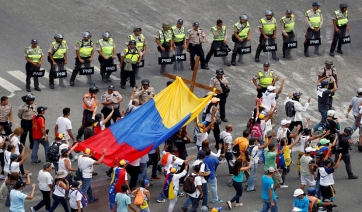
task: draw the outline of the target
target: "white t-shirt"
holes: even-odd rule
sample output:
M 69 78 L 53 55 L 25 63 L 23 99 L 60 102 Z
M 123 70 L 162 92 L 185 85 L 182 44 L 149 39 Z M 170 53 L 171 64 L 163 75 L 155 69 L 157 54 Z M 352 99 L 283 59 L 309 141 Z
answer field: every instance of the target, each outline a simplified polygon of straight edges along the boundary
M 5 138 L 4 140 L 2 136 L 0 136 L 0 144 L 2 144 L 5 142 Z M 3 145 L 0 149 L 0 153 L 3 153 L 3 148 L 2 150 Z M 4 145 L 5 145 L 6 144 L 4 144 Z
M 66 190 L 58 185 L 62 182 L 60 181 L 59 180 L 55 186 L 53 194 L 59 197 L 64 197 L 65 195 Z
M 199 164 L 203 163 L 200 167 L 200 171 L 198 172 L 205 172 L 205 165 L 206 167 L 205 163 L 202 162 L 204 161 L 202 161 L 198 159 L 199 160 L 194 161 L 193 165 L 191 166 L 193 167 L 197 165 L 201 165 Z M 202 184 L 203 183 L 207 183 L 207 182 L 203 176 L 202 177 L 200 176 Z
M 206 132 L 203 133 L 195 131 L 196 137 L 197 138 L 196 143 L 197 146 L 202 146 L 202 142 L 208 138 L 208 133 Z
M 257 145 L 253 147 L 251 154 L 252 160 L 253 158 L 253 163 L 258 163 L 259 159 L 258 154 L 257 154 L 259 150 L 258 146 Z
M 362 106 L 359 112 L 361 115 L 362 113 Z M 360 123 L 362 123 L 362 119 L 361 118 Z
M 199 185 L 201 186 L 202 185 L 202 181 L 200 176 L 196 176 L 194 182 L 195 187 L 199 186 Z M 200 190 L 199 192 L 198 188 L 195 189 L 197 190 L 193 193 L 188 195 L 194 198 L 198 198 L 200 194 Z M 193 172 L 191 175 L 195 176 L 195 175 Z
M 178 174 L 174 174 L 172 179 L 174 187 L 175 192 L 177 190 L 179 190 L 179 179 L 183 177 L 187 174 L 186 170 L 183 170 L 182 172 Z
M 300 141 L 299 141 L 301 145 L 300 146 L 300 152 L 305 152 L 305 144 L 307 140 L 308 140 L 310 136 L 301 136 Z
M 56 124 L 58 127 L 58 132 L 54 132 L 57 133 L 62 133 L 66 135 L 69 140 L 70 138 L 68 131 L 70 129 L 72 129 L 71 121 L 67 118 L 63 117 L 59 117 L 56 122 Z
M 183 164 L 184 160 L 180 159 L 179 157 L 175 156 L 170 153 L 168 156 L 167 162 L 165 166 L 164 165 L 164 170 L 168 173 L 170 172 L 170 168 L 172 168 L 171 162 L 172 162 L 174 156 L 176 159 L 173 164 L 176 165 L 181 166 Z M 162 156 L 166 154 L 166 153 L 164 150 L 162 153 Z
M 276 93 L 271 93 L 267 91 L 263 94 L 263 99 L 262 103 L 264 108 L 267 113 L 270 109 L 272 104 L 275 105 L 276 105 L 276 99 L 275 101 Z
M 70 162 L 69 158 L 59 158 L 58 165 L 58 169 L 59 171 L 63 171 L 68 174 L 70 171 L 66 168 L 65 164 L 65 160 L 68 160 L 70 164 L 71 167 L 71 160 Z
M 4 171 L 8 173 L 9 173 L 9 166 L 10 162 L 11 152 L 10 152 L 6 150 L 5 149 L 4 156 L 4 163 L 5 161 L 4 167 Z
M 126 115 L 127 115 L 133 112 L 139 108 L 141 106 L 138 106 L 132 105 L 132 101 L 131 99 L 126 110 Z
M 149 161 L 149 157 L 148 154 L 145 154 L 145 155 L 141 157 L 140 162 L 141 163 L 147 163 Z
M 141 158 L 137 159 L 130 163 L 131 166 L 140 166 L 140 163 L 141 159 L 139 159 Z
M 70 189 L 69 196 L 70 199 L 69 200 L 70 207 L 73 209 L 78 209 L 78 206 L 76 201 L 80 201 L 80 208 L 83 208 L 83 206 L 81 202 L 82 196 L 81 192 L 77 190 L 73 189 Z
M 49 185 L 51 185 L 53 180 L 53 178 L 49 172 L 42 170 L 40 170 L 38 175 L 39 189 L 43 191 L 50 191 Z
M 20 166 L 19 162 L 17 162 L 13 161 L 12 163 L 11 161 L 11 165 L 10 168 L 9 173 L 16 173 L 20 172 Z
M 233 144 L 232 138 L 231 134 L 225 131 L 222 131 L 220 134 L 220 139 L 223 139 L 224 145 L 227 143 L 228 145 L 229 143 L 228 147 L 227 152 L 232 152 Z
M 92 178 L 93 166 L 94 162 L 96 161 L 89 157 L 85 157 L 82 155 L 80 155 L 78 159 L 78 166 L 81 170 L 82 172 L 83 178 Z
M 15 150 L 14 154 L 16 154 L 20 155 L 19 148 L 20 142 L 18 137 L 17 136 L 13 136 L 11 139 L 11 143 L 15 146 Z

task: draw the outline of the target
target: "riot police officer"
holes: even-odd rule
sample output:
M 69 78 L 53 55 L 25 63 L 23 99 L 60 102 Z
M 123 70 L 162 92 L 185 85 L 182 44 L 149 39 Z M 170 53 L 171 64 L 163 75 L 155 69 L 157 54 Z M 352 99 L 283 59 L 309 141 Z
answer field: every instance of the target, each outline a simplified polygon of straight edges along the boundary
M 216 49 L 220 49 L 227 50 L 228 46 L 226 45 L 227 41 L 227 35 L 226 26 L 224 26 L 222 20 L 218 19 L 216 23 L 216 26 L 212 27 L 210 31 L 212 35 L 213 39 L 210 49 L 207 55 L 206 56 L 206 63 L 207 65 L 209 61 L 216 50 Z M 222 57 L 223 60 L 225 65 L 229 65 L 226 61 L 226 56 Z
M 185 38 L 186 34 L 185 33 L 185 29 L 183 25 L 183 20 L 181 19 L 179 19 L 176 25 L 171 27 L 173 34 L 174 44 L 174 48 L 176 51 L 176 55 L 178 55 L 182 54 L 185 48 Z M 184 69 L 183 65 L 183 61 L 179 61 L 177 60 L 174 64 L 173 70 L 177 70 L 178 68 L 182 70 Z
M 129 76 L 130 80 L 130 86 L 133 87 L 137 87 L 135 80 L 135 74 L 137 73 L 138 67 L 137 65 L 141 62 L 143 53 L 138 49 L 136 47 L 136 40 L 132 40 L 128 42 L 128 47 L 123 50 L 121 54 L 121 59 L 120 63 L 121 71 L 121 80 L 120 84 L 122 89 L 125 89 L 126 81 L 126 80 Z
M 330 50 L 330 56 L 334 56 L 334 51 L 338 41 L 337 51 L 339 54 L 343 54 L 342 49 L 341 51 L 342 38 L 345 37 L 346 31 L 349 31 L 348 13 L 347 9 L 348 5 L 344 3 L 340 3 L 340 10 L 336 10 L 333 14 L 334 15 L 333 19 L 334 33 L 333 39 Z
M 102 39 L 98 40 L 96 44 L 96 50 L 98 51 L 99 55 L 98 59 L 100 63 L 102 80 L 104 82 L 112 82 L 110 78 L 111 72 L 106 72 L 106 67 L 111 65 L 115 65 L 113 59 L 116 58 L 116 46 L 114 43 L 113 38 L 111 38 L 111 34 L 107 31 L 102 34 Z
M 250 26 L 248 20 L 248 16 L 245 14 L 244 14 L 240 16 L 240 22 L 235 23 L 233 27 L 234 28 L 234 32 L 233 37 L 235 43 L 231 59 L 231 65 L 235 66 L 236 64 L 236 57 L 238 52 L 241 47 L 245 47 L 248 41 L 250 41 Z M 242 54 L 239 54 L 239 60 L 241 60 L 242 56 Z
M 273 17 L 274 13 L 270 10 L 266 10 L 265 15 L 265 17 L 260 19 L 259 24 L 260 36 L 258 48 L 257 47 L 255 58 L 255 62 L 259 62 L 259 57 L 263 47 L 265 46 L 267 40 L 269 45 L 274 44 L 275 44 L 276 35 L 277 27 L 276 19 Z M 279 61 L 279 59 L 276 55 L 276 51 L 272 51 L 272 59 Z
M 76 41 L 76 45 L 75 50 L 76 50 L 75 67 L 72 73 L 70 80 L 70 86 L 74 86 L 74 83 L 76 76 L 80 70 L 81 67 L 84 63 L 84 67 L 86 68 L 90 67 L 92 60 L 93 62 L 94 48 L 94 44 L 92 40 L 91 41 L 92 34 L 88 31 L 86 31 L 82 33 L 82 37 L 84 37 L 80 40 Z M 87 75 L 88 83 L 88 84 L 92 85 L 94 84 L 92 80 L 91 75 Z
M 287 10 L 285 16 L 282 17 L 280 21 L 281 23 L 281 28 L 283 40 L 283 50 L 282 48 L 283 54 L 283 58 L 285 58 L 285 56 L 286 42 L 290 42 L 295 40 L 294 28 L 295 24 L 295 19 L 294 15 L 291 10 Z
M 142 31 L 141 27 L 136 26 L 133 30 L 134 33 L 129 35 L 128 38 L 128 40 L 126 44 L 127 46 L 130 40 L 131 42 L 132 40 L 136 41 L 136 48 L 142 52 L 142 59 L 144 59 L 146 52 L 147 46 L 147 42 L 145 37 L 142 33 Z M 140 78 L 138 74 L 139 70 L 139 68 L 137 68 L 135 74 L 135 78 L 138 79 Z
M 49 85 L 51 89 L 54 89 L 54 79 L 56 76 L 56 67 L 58 67 L 58 70 L 64 70 L 65 67 L 64 67 L 67 62 L 67 51 L 68 47 L 63 35 L 59 33 L 58 33 L 54 35 L 54 37 L 55 41 L 51 43 L 48 52 L 48 62 L 50 63 L 51 69 L 50 67 L 49 78 Z M 63 78 L 59 78 L 59 86 L 64 87 Z
M 305 38 L 306 38 L 304 44 L 304 54 L 306 57 L 310 57 L 308 50 L 309 45 L 308 43 L 308 39 L 312 39 L 313 38 L 317 39 L 320 38 L 320 29 L 323 23 L 323 18 L 321 10 L 319 9 L 320 5 L 318 2 L 313 2 L 312 5 L 312 9 L 309 10 L 305 12 L 306 22 L 306 23 L 308 27 Z M 315 54 L 319 55 L 319 45 L 315 46 Z
M 43 61 L 43 54 L 42 49 L 38 46 L 38 42 L 36 39 L 32 39 L 31 42 L 31 46 L 25 48 L 25 58 L 27 62 L 25 66 L 26 72 L 26 90 L 27 92 L 31 92 L 30 85 L 30 78 L 32 77 L 32 73 L 34 69 L 40 69 L 41 66 Z M 33 77 L 34 83 L 34 89 L 38 91 L 40 91 L 38 77 Z
M 163 23 L 162 28 L 162 30 L 157 31 L 156 35 L 155 36 L 155 41 L 158 47 L 157 48 L 161 55 L 161 57 L 169 57 L 171 52 L 173 51 L 173 36 L 171 28 L 171 25 L 168 23 Z M 161 64 L 160 69 L 160 74 L 164 74 L 165 72 L 166 65 L 165 64 Z

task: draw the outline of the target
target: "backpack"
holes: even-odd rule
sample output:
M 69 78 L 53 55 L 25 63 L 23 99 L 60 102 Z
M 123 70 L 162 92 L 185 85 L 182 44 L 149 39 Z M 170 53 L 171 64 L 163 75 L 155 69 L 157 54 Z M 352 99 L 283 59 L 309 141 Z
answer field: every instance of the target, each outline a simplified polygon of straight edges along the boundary
M 286 165 L 284 157 L 284 153 L 282 154 L 277 155 L 276 160 L 277 167 L 286 168 Z M 278 151 L 279 151 L 283 148 L 282 146 L 278 146 Z
M 250 118 L 249 119 L 247 123 L 246 128 L 246 129 L 250 131 L 251 131 L 255 123 L 254 119 L 252 117 Z
M 59 151 L 59 147 L 61 144 L 62 143 L 58 143 L 54 142 L 49 148 L 48 153 L 49 162 L 55 163 L 59 161 L 60 156 Z
M 83 207 L 88 205 L 88 201 L 85 195 L 80 191 L 76 190 L 76 197 L 78 194 L 79 193 L 83 194 L 82 195 L 81 203 Z
M 260 123 L 256 124 L 253 126 L 250 134 L 251 138 L 256 138 L 259 142 L 262 138 L 263 134 Z
M 189 194 L 193 194 L 196 190 L 196 187 L 194 183 L 196 175 L 194 175 L 190 174 L 186 179 L 183 186 L 183 191 Z
M 240 155 L 240 149 L 239 144 L 237 144 L 233 146 L 232 151 L 232 152 L 235 157 L 239 157 Z
M 293 101 L 289 101 L 285 104 L 285 108 L 286 116 L 290 117 L 294 117 L 296 112 L 295 110 L 294 103 Z
M 135 205 L 139 206 L 143 204 L 144 200 L 143 191 L 141 190 L 139 190 L 136 195 L 134 202 Z
M 257 151 L 255 155 L 252 155 L 252 151 L 255 146 L 254 145 L 250 145 L 246 148 L 245 153 L 247 162 L 248 161 L 250 161 L 249 157 L 250 155 L 253 159 L 256 155 L 257 153 Z

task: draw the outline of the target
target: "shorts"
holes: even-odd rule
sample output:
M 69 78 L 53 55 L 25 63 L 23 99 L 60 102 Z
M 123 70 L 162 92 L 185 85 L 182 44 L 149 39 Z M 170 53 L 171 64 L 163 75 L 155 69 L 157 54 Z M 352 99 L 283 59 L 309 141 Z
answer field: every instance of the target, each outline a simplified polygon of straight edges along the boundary
M 273 179 L 275 184 L 282 184 L 283 182 L 280 172 L 278 171 L 277 173 L 276 171 L 272 178 Z M 268 173 L 268 171 L 265 171 L 266 176 Z
M 313 175 L 309 174 L 311 175 L 301 175 L 301 184 L 304 185 L 315 186 L 316 184 L 316 182 Z

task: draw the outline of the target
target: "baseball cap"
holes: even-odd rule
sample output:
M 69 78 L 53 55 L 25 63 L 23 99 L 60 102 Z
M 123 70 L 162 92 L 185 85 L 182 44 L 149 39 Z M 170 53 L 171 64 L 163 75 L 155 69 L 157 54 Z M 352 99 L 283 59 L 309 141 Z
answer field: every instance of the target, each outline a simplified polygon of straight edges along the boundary
M 322 81 L 321 84 L 322 87 L 324 87 L 329 83 L 326 81 Z
M 32 39 L 31 42 L 31 44 L 37 44 L 39 42 L 35 39 Z
M 64 135 L 61 133 L 56 133 L 55 137 L 56 137 L 57 140 L 59 140 L 63 139 Z
M 220 99 L 215 97 L 214 96 L 211 100 L 212 103 L 216 103 L 220 101 Z
M 314 2 L 313 1 L 312 6 L 315 6 L 320 7 L 321 6 L 319 2 Z
M 322 145 L 326 145 L 326 144 L 330 143 L 330 140 L 329 140 L 325 138 L 324 138 L 320 140 L 320 144 Z
M 114 90 L 114 86 L 113 85 L 109 85 L 108 88 L 108 90 Z
M 86 148 L 84 151 L 85 154 L 89 155 L 91 151 L 91 149 L 90 148 Z
M 21 181 L 17 181 L 15 187 L 15 189 L 18 189 L 22 187 L 25 187 L 26 183 Z
M 119 162 L 121 166 L 123 166 L 127 164 L 127 161 L 123 159 Z
M 199 23 L 198 22 L 194 22 L 193 25 L 194 26 L 195 26 L 199 27 Z
M 313 152 L 317 150 L 311 147 L 307 147 L 305 150 L 306 153 Z
M 150 183 L 149 180 L 144 180 L 143 186 L 145 186 L 149 184 Z
M 176 173 L 177 169 L 174 167 L 173 166 L 170 170 L 171 173 Z
M 276 89 L 276 87 L 271 85 L 270 84 L 267 88 L 268 91 L 272 91 Z
M 177 23 L 179 24 L 183 24 L 183 19 L 178 19 Z
M 200 150 L 198 153 L 198 157 L 202 159 L 203 158 L 205 158 L 206 154 L 207 153 L 203 150 Z
M 283 119 L 281 122 L 281 124 L 282 126 L 288 124 L 292 122 L 289 120 Z
M 136 25 L 133 29 L 133 31 L 141 31 L 141 27 L 137 26 Z
M 270 63 L 268 62 L 266 62 L 262 65 L 265 67 L 269 67 L 270 65 Z
M 362 88 L 359 88 L 357 91 L 357 93 L 362 93 Z
M 20 156 L 17 154 L 12 154 L 10 157 L 11 160 L 14 160 L 18 158 Z
M 298 91 L 296 92 L 294 92 L 293 95 L 294 97 L 302 95 L 304 93 L 302 93 Z
M 333 65 L 333 61 L 331 60 L 325 60 L 325 64 L 329 65 Z
M 37 108 L 37 113 L 41 113 L 43 111 L 47 110 L 47 107 L 46 107 L 41 106 Z
M 269 170 L 267 171 L 271 173 L 276 171 L 277 170 L 273 167 L 269 167 L 268 169 Z
M 67 148 L 61 150 L 61 155 L 64 155 L 65 154 L 69 151 L 71 151 Z

